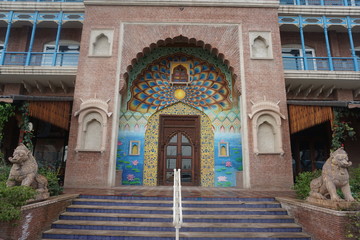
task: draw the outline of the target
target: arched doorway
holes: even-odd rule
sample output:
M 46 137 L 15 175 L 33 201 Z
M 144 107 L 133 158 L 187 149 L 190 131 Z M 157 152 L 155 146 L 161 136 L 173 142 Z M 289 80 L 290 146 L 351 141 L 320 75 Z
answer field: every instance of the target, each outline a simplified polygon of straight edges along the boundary
M 173 185 L 174 177 L 174 173 L 173 169 L 181 169 L 181 181 L 183 185 L 197 186 L 200 182 L 200 128 L 199 116 L 193 115 L 188 116 L 164 115 L 160 115 L 160 125 L 159 150 L 158 173 L 158 185 Z
M 173 168 L 180 168 L 183 172 L 183 184 L 210 187 L 217 186 L 221 187 L 236 186 L 236 174 L 242 170 L 242 159 L 240 111 L 238 102 L 232 100 L 239 97 L 233 90 L 232 75 L 227 65 L 218 58 L 202 48 L 194 47 L 163 47 L 155 49 L 148 55 L 138 60 L 128 75 L 128 86 L 121 110 L 118 147 L 117 169 L 122 169 L 122 185 L 142 185 L 151 186 L 172 184 L 172 176 Z M 136 141 L 139 155 L 130 154 L 131 145 Z M 194 122 L 186 126 L 185 122 Z

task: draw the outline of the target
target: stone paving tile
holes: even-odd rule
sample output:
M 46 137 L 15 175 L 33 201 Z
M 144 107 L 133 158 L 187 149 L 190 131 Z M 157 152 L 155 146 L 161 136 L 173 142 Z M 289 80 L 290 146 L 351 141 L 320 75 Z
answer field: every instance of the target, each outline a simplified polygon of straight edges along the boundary
M 295 198 L 295 192 L 291 190 L 286 190 L 282 191 L 278 190 L 271 191 L 259 190 L 251 190 L 235 188 L 216 188 L 194 187 L 186 187 L 182 186 L 182 197 L 222 197 L 237 198 L 244 197 L 242 198 L 259 197 L 288 197 Z M 93 195 L 112 195 L 135 196 L 165 196 L 172 197 L 173 193 L 173 189 L 172 186 L 158 186 L 154 187 L 142 186 L 120 186 L 122 187 L 107 188 L 103 189 L 81 188 L 65 188 L 64 193 L 84 194 Z

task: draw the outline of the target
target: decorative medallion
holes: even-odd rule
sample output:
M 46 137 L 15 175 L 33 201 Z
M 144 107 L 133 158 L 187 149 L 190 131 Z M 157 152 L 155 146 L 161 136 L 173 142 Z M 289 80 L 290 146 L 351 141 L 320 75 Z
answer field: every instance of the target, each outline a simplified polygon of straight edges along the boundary
M 230 98 L 230 94 L 229 83 L 226 78 L 224 73 L 218 68 L 212 64 L 193 56 L 178 53 L 160 58 L 147 65 L 144 69 L 132 83 L 131 92 L 131 98 L 128 103 L 128 110 L 144 113 L 151 112 L 155 112 L 180 101 L 199 110 L 205 111 L 210 110 L 217 112 L 226 110 L 230 110 L 232 106 Z

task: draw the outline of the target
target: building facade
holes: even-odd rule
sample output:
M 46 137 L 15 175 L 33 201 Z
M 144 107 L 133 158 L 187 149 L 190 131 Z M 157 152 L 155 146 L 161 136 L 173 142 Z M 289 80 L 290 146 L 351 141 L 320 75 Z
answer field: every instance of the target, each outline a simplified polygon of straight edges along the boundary
M 147 186 L 172 185 L 174 168 L 182 169 L 182 185 L 211 187 L 233 187 L 257 189 L 288 189 L 293 185 L 293 176 L 302 171 L 320 168 L 330 153 L 332 128 L 338 109 L 357 108 L 360 91 L 360 0 L 291 0 L 271 1 L 266 0 L 202 1 L 160 1 L 120 0 L 50 1 L 33 1 L 1 1 L 0 62 L 1 101 L 19 105 L 27 101 L 30 118 L 34 127 L 34 154 L 42 165 L 65 171 L 64 187 L 79 188 L 89 187 L 102 188 L 124 185 L 142 185 Z M 15 119 L 7 129 L 4 150 L 10 152 L 25 133 L 18 129 L 22 119 Z M 345 145 L 356 164 L 360 162 L 356 157 L 356 141 Z

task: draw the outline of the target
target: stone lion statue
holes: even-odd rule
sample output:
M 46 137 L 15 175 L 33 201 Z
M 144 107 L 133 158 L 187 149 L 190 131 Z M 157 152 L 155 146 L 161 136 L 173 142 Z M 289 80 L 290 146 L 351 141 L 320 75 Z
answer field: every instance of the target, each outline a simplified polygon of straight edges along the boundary
M 341 199 L 337 193 L 337 189 L 341 189 L 344 195 L 346 201 L 355 201 L 351 194 L 349 182 L 349 176 L 347 168 L 351 166 L 352 162 L 348 160 L 348 156 L 343 148 L 339 148 L 331 154 L 329 158 L 326 162 L 323 167 L 321 176 L 311 181 L 310 186 L 311 189 L 309 198 L 310 197 L 317 199 L 328 199 L 329 195 L 332 201 L 343 201 L 345 200 Z
M 47 187 L 48 183 L 47 179 L 43 176 L 37 173 L 38 169 L 38 165 L 30 150 L 22 143 L 13 151 L 13 157 L 10 157 L 9 160 L 13 165 L 11 169 L 10 174 L 6 183 L 8 187 L 17 186 L 17 185 L 28 186 L 33 187 L 37 193 L 34 200 L 41 200 L 49 198 L 49 193 Z

